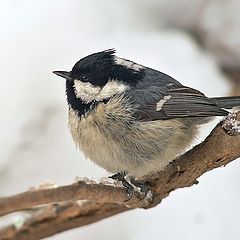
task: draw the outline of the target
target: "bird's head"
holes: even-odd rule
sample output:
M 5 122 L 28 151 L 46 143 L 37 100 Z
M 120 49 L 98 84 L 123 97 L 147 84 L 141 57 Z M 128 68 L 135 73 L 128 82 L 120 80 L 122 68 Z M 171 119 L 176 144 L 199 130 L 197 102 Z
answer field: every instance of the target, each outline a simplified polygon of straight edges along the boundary
M 143 66 L 137 64 L 128 60 L 116 57 L 114 49 L 109 49 L 104 51 L 95 53 L 85 57 L 81 59 L 75 64 L 70 72 L 64 71 L 54 71 L 53 73 L 66 79 L 67 95 L 69 104 L 71 105 L 71 100 L 75 98 L 83 103 L 81 104 L 89 104 L 93 102 L 102 102 L 106 101 L 115 95 L 123 93 L 127 90 L 132 86 L 136 84 L 139 79 L 143 77 Z

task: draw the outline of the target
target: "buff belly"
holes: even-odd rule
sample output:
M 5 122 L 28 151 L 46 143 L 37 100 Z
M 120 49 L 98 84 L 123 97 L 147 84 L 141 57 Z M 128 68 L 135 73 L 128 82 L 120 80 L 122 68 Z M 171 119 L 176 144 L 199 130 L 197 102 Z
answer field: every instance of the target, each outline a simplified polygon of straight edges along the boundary
M 109 104 L 100 104 L 87 116 L 80 119 L 76 113 L 71 108 L 69 111 L 69 125 L 72 137 L 76 144 L 84 154 L 86 158 L 91 160 L 95 163 L 109 172 L 114 173 L 122 171 L 126 171 L 129 175 L 140 178 L 147 175 L 163 170 L 176 156 L 184 151 L 192 142 L 196 133 L 197 129 L 193 121 L 189 120 L 188 125 L 185 118 L 183 123 L 182 119 L 174 120 L 163 120 L 148 122 L 143 122 L 133 123 L 125 111 L 126 106 L 120 106 L 114 102 Z

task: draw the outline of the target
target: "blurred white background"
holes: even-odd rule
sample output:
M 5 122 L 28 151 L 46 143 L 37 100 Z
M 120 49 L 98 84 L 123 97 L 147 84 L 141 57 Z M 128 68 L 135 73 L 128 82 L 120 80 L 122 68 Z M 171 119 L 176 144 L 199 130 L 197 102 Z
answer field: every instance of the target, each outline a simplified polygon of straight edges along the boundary
M 116 48 L 118 55 L 159 70 L 172 76 L 186 85 L 199 89 L 209 96 L 218 96 L 227 95 L 231 88 L 226 76 L 222 75 L 221 66 L 240 67 L 240 27 L 240 0 L 141 0 L 124 0 L 120 1 L 106 0 L 67 0 L 37 0 L 0 0 L 0 81 L 1 85 L 0 104 L 1 117 L 0 132 L 0 195 L 5 196 L 20 192 L 49 181 L 58 184 L 70 184 L 76 176 L 84 176 L 96 179 L 110 175 L 85 159 L 75 147 L 70 136 L 67 125 L 67 110 L 64 81 L 52 74 L 52 70 L 70 70 L 76 61 L 88 54 L 110 48 Z M 122 214 L 88 226 L 53 236 L 50 240 L 73 239 L 132 239 L 175 239 L 196 240 L 209 239 L 213 240 L 240 239 L 239 222 L 240 204 L 239 176 L 240 162 L 236 161 L 223 168 L 212 171 L 200 178 L 197 186 L 175 191 L 156 208 L 148 210 L 137 210 Z M 219 120 L 202 129 L 198 142 L 202 140 Z M 10 221 L 16 221 L 10 215 Z M 0 223 L 4 225 L 4 219 Z

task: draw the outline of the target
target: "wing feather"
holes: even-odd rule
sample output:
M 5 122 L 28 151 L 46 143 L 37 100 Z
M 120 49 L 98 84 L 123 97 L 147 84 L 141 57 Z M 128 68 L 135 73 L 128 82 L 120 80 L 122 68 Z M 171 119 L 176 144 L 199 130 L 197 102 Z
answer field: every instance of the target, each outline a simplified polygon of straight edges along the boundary
M 229 114 L 227 111 L 219 107 L 216 103 L 199 91 L 188 87 L 182 86 L 176 86 L 172 88 L 165 91 L 164 94 L 159 94 L 159 100 L 154 97 L 150 103 L 142 104 L 138 106 L 135 112 L 135 116 L 138 120 L 142 121 L 163 120 L 171 119 L 175 118 L 194 117 L 199 117 L 222 116 Z

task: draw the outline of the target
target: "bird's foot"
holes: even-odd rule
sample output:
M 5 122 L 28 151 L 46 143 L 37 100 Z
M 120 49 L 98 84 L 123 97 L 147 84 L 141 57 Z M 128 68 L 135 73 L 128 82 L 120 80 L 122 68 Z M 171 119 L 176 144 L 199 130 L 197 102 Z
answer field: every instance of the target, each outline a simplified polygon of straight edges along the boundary
M 122 184 L 126 189 L 127 194 L 128 198 L 124 201 L 126 202 L 129 201 L 134 194 L 134 188 L 125 178 L 127 174 L 125 173 L 127 172 L 118 172 L 118 173 L 111 176 L 109 178 L 120 181 Z
M 134 194 L 134 192 L 138 192 L 141 196 L 141 199 L 146 199 L 147 201 L 151 200 L 152 196 L 152 194 L 147 184 L 142 181 L 137 180 L 133 177 L 129 176 L 128 177 L 126 172 L 120 172 L 116 174 L 115 174 L 112 176 L 109 177 L 112 179 L 117 180 L 121 182 L 122 184 L 126 189 L 126 190 L 128 197 L 125 201 L 125 202 L 129 201 Z M 129 177 L 129 181 L 125 178 Z
M 131 183 L 136 187 L 140 189 L 140 195 L 141 193 L 143 200 L 149 193 L 150 189 L 148 185 L 142 181 L 137 180 L 133 177 L 129 178 L 131 179 Z

